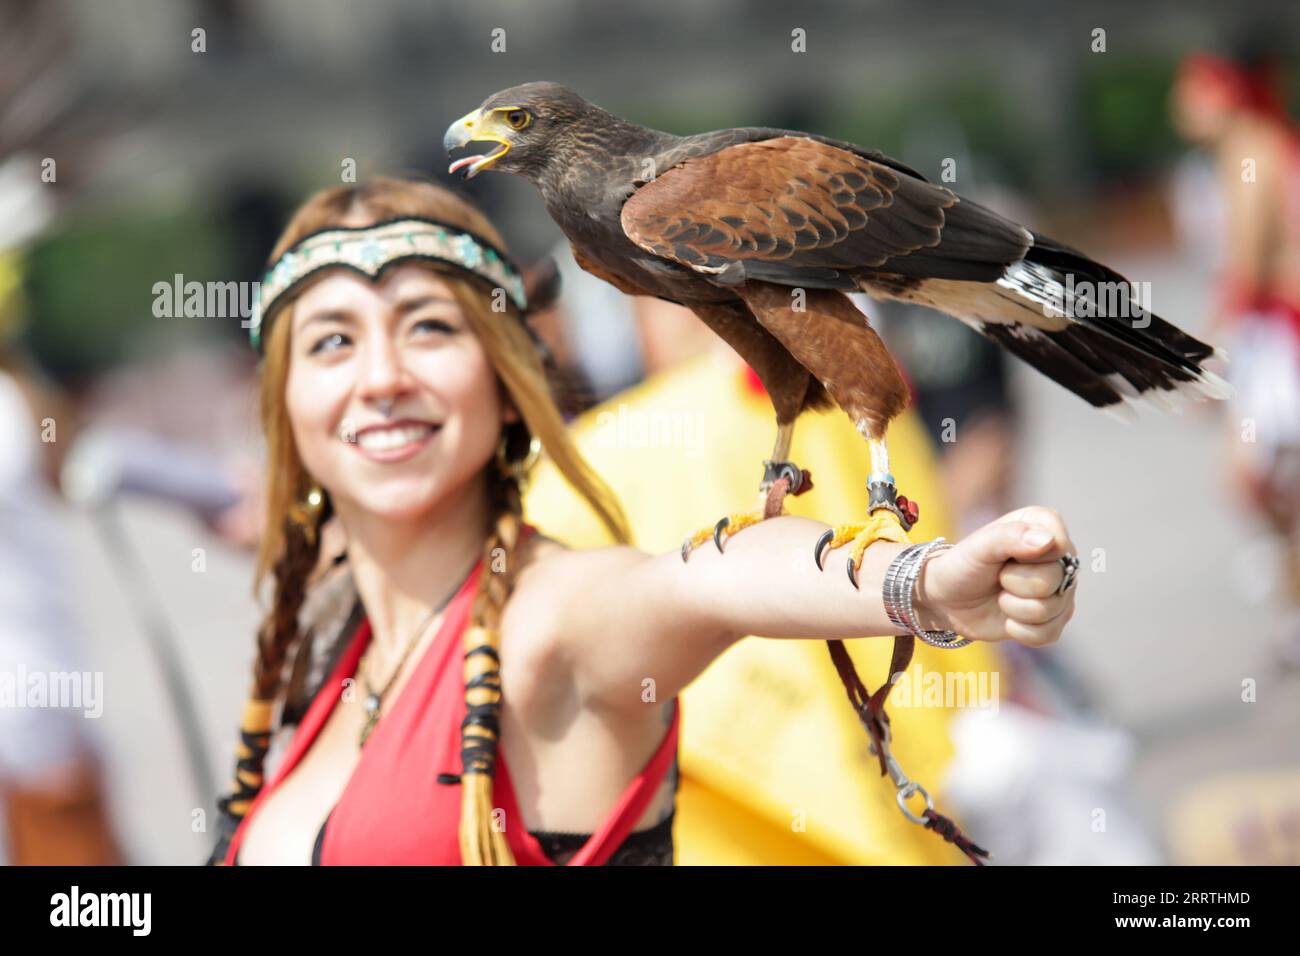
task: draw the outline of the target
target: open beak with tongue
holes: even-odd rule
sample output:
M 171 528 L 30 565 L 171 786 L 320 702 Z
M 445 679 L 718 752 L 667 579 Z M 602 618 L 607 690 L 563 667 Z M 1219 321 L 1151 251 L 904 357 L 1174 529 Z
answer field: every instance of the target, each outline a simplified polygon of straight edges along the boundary
M 492 165 L 509 151 L 511 143 L 501 135 L 505 132 L 497 120 L 495 111 L 484 115 L 481 110 L 474 110 L 450 125 L 444 135 L 443 146 L 449 153 L 454 149 L 462 148 L 473 142 L 490 142 L 498 144 L 498 148 L 486 154 L 463 156 L 450 164 L 448 172 L 453 173 L 465 169 L 464 178 L 468 180 Z

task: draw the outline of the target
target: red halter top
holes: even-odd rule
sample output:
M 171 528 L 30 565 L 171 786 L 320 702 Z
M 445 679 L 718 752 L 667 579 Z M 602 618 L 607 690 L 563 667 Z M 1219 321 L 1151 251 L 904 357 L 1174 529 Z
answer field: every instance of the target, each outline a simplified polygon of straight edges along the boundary
M 442 624 L 395 703 L 376 724 L 326 826 L 319 861 L 326 865 L 461 865 L 458 832 L 462 800 L 460 784 L 438 783 L 439 773 L 460 773 L 460 725 L 465 713 L 462 637 L 482 567 L 482 558 L 446 608 Z M 619 848 L 648 806 L 674 759 L 679 734 L 680 698 L 667 733 L 645 767 L 630 782 L 603 821 L 567 865 L 601 865 Z M 312 744 L 337 702 L 344 680 L 352 677 L 372 634 L 368 617 L 359 627 L 328 680 L 321 687 L 295 733 L 277 769 L 251 805 L 230 842 L 225 863 L 235 865 L 246 827 L 264 800 L 294 768 Z M 493 804 L 505 811 L 507 840 L 519 865 L 555 865 L 524 824 L 502 748 L 497 749 Z

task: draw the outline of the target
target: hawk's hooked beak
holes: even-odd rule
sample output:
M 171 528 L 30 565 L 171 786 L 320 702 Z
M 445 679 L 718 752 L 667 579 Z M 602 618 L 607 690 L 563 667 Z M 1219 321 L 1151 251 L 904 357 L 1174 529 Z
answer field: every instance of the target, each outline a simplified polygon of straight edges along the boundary
M 475 109 L 450 125 L 444 135 L 443 146 L 449 153 L 454 149 L 464 147 L 473 142 L 486 141 L 500 144 L 498 148 L 485 155 L 472 155 L 460 158 L 450 164 L 448 172 L 452 173 L 465 168 L 464 179 L 472 178 L 484 169 L 489 168 L 510 150 L 511 143 L 505 137 L 506 130 L 493 112 L 484 115 L 482 111 Z

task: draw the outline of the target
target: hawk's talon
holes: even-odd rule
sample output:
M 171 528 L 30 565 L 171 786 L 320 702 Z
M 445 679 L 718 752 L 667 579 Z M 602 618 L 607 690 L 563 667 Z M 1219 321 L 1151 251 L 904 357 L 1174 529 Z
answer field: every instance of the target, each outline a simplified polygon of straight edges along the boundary
M 744 529 L 765 519 L 761 510 L 752 512 L 737 512 L 721 518 L 712 526 L 706 526 L 685 539 L 682 546 L 683 561 L 687 561 L 691 551 L 704 545 L 708 540 L 712 539 L 719 552 L 724 554 L 724 540 Z
M 685 563 L 691 551 L 701 546 L 711 537 L 719 553 L 725 553 L 724 541 L 745 528 L 781 514 L 783 510 L 782 503 L 786 495 L 802 493 L 812 489 L 811 474 L 793 463 L 777 459 L 765 461 L 764 479 L 760 487 L 761 496 L 758 508 L 752 511 L 732 513 L 719 519 L 714 526 L 702 528 L 684 540 L 681 551 Z
M 713 533 L 713 539 L 719 553 L 723 553 L 723 547 L 721 537 L 721 533 L 730 523 L 730 519 L 725 516 L 716 523 Z
M 814 558 L 819 570 L 824 570 L 825 553 L 845 544 L 852 544 L 846 570 L 851 584 L 860 591 L 859 571 L 865 552 L 872 543 L 879 540 L 906 542 L 918 510 L 916 504 L 903 499 L 906 510 L 895 506 L 892 494 L 888 499 L 873 493 L 873 501 L 868 507 L 868 518 L 864 523 L 838 526 L 827 529 L 819 537 L 814 548 Z
M 815 546 L 814 553 L 814 559 L 819 571 L 824 569 L 824 552 L 825 546 L 835 537 L 835 530 L 829 527 L 819 538 Z

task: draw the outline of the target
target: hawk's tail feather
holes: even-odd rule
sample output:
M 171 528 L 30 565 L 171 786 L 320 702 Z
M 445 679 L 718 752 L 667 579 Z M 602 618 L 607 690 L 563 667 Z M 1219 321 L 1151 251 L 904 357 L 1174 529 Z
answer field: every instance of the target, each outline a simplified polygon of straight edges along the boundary
M 908 286 L 865 283 L 865 292 L 921 304 L 954 316 L 1094 406 L 1128 422 L 1136 419 L 1129 402 L 1143 400 L 1168 411 L 1180 412 L 1187 402 L 1231 396 L 1232 386 L 1202 364 L 1209 357 L 1227 358 L 1224 353 L 1147 311 L 1129 311 L 1137 304 L 1125 298 L 1118 304 L 1106 295 L 1089 302 L 1078 292 L 1091 282 L 1127 283 L 1115 273 L 1061 247 L 1049 246 L 1047 254 L 1054 264 L 1026 259 L 1012 264 L 996 283 L 931 280 Z M 1059 271 L 1070 255 L 1076 256 L 1074 277 Z
M 1017 269 L 1037 272 L 1039 288 L 1060 298 L 1071 299 L 1068 287 L 1072 281 L 1075 289 L 1086 285 L 1097 294 L 1093 297 L 1100 313 L 1105 311 L 1105 292 L 1118 289 L 1133 291 L 1135 287 L 1124 276 L 1078 251 L 1035 232 L 1034 243 L 1023 260 L 1007 268 L 1004 278 L 1011 276 Z M 1227 353 L 1222 349 L 1197 339 L 1179 328 L 1148 311 L 1144 317 L 1151 323 L 1145 330 L 1148 338 L 1156 338 L 1179 355 L 1196 362 L 1212 357 L 1228 362 Z
M 1185 405 L 1199 400 L 1227 398 L 1231 393 L 1231 386 L 1212 371 L 1198 367 L 1193 370 L 1171 365 L 1161 358 L 1115 339 L 1087 325 L 1076 322 L 1057 332 L 1013 322 L 986 322 L 975 326 L 980 332 L 1087 402 L 1125 422 L 1137 420 L 1131 403 L 1142 399 L 1167 411 L 1181 414 Z

